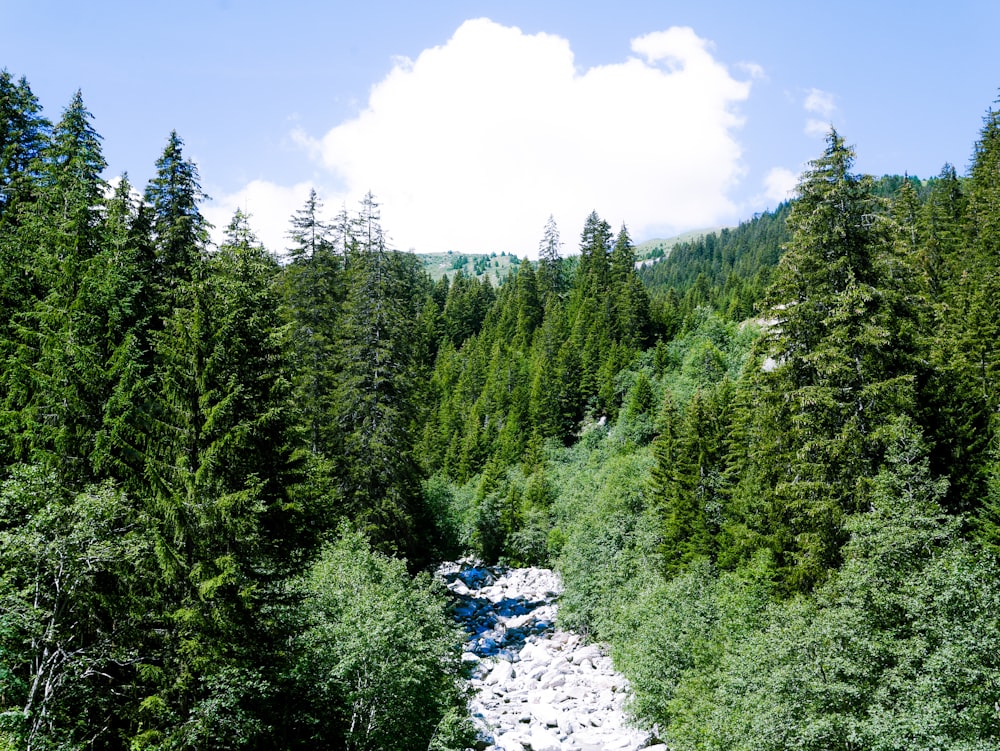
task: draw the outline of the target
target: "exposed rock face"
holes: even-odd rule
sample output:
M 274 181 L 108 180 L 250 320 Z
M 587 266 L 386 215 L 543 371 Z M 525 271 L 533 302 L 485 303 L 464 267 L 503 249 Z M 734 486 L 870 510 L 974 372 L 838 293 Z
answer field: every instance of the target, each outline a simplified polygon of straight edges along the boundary
M 628 726 L 623 708 L 628 692 L 627 681 L 614 670 L 610 660 L 597 645 L 587 644 L 579 635 L 555 629 L 556 599 L 562 588 L 558 576 L 548 569 L 510 569 L 488 568 L 468 561 L 445 565 L 438 571 L 458 598 L 454 612 L 469 634 L 463 661 L 470 665 L 472 690 L 476 693 L 469 705 L 489 751 L 665 751 L 665 746 L 650 746 L 651 734 Z

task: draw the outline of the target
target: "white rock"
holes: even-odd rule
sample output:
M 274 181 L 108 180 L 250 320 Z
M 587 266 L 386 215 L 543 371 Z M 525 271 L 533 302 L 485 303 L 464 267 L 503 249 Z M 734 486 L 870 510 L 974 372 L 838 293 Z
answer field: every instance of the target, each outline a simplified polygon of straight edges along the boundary
M 564 686 L 566 682 L 566 678 L 564 674 L 554 672 L 550 672 L 541 678 L 540 683 L 541 687 L 545 689 L 554 688 L 558 688 Z
M 539 664 L 523 674 L 527 680 L 534 681 L 538 681 L 546 674 L 548 669 L 545 664 Z
M 522 647 L 519 653 L 519 659 L 522 661 L 548 661 L 551 657 L 550 653 L 543 645 L 536 643 L 531 643 Z
M 571 736 L 576 730 L 577 726 L 576 724 L 568 713 L 561 713 L 558 719 L 558 724 L 559 732 L 564 736 Z
M 524 748 L 521 737 L 513 734 L 503 734 L 495 737 L 494 742 L 495 747 L 504 751 L 524 751 Z
M 528 741 L 532 751 L 562 751 L 562 745 L 559 739 L 551 732 L 542 728 L 537 728 L 532 731 Z
M 484 680 L 484 683 L 488 685 L 504 685 L 512 678 L 513 672 L 513 663 L 504 660 L 500 660 Z
M 592 662 L 598 659 L 602 656 L 600 649 L 594 645 L 588 645 L 586 646 L 574 651 L 572 658 L 572 662 L 578 665 L 585 660 L 589 660 Z
M 472 589 L 460 613 L 467 624 L 478 623 L 477 636 L 482 646 L 492 641 L 506 651 L 498 658 L 481 659 L 469 651 L 461 658 L 473 668 L 469 686 L 475 697 L 469 704 L 484 739 L 492 739 L 491 751 L 641 751 L 651 736 L 626 728 L 623 709 L 629 683 L 614 671 L 609 657 L 603 654 L 599 645 L 586 643 L 580 635 L 556 629 L 520 636 L 537 622 L 554 623 L 557 611 L 554 596 L 562 589 L 557 574 L 540 569 L 486 570 L 462 574 L 464 579 L 476 583 L 470 588 L 455 576 L 475 564 L 462 562 L 438 569 L 456 594 Z M 520 608 L 520 602 L 534 609 L 527 614 L 514 615 Z M 667 751 L 662 747 L 653 747 L 648 751 Z
M 569 697 L 578 700 L 582 700 L 589 696 L 590 692 L 586 686 L 576 683 L 572 683 L 565 686 L 563 690 Z
M 550 704 L 537 704 L 531 706 L 529 711 L 534 718 L 543 725 L 550 727 L 557 727 L 559 723 L 560 712 L 555 707 Z

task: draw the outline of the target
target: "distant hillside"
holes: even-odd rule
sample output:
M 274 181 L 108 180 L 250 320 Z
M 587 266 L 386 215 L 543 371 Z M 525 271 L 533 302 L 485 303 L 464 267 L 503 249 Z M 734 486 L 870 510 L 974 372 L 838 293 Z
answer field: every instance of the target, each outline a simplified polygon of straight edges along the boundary
M 416 253 L 432 280 L 436 281 L 447 275 L 452 278 L 460 269 L 467 275 L 479 278 L 488 277 L 493 284 L 506 279 L 520 262 L 519 257 L 505 253 L 472 254 L 451 251 L 444 253 Z
M 488 277 L 494 284 L 507 278 L 522 260 L 515 255 L 504 252 L 485 254 L 465 253 L 449 251 L 444 253 L 419 253 L 415 254 L 431 278 L 436 281 L 446 275 L 452 278 L 458 270 L 462 270 L 467 276 L 481 278 Z M 666 257 L 676 245 L 695 242 L 707 235 L 721 232 L 721 227 L 692 230 L 669 238 L 655 238 L 640 243 L 634 248 L 638 264 L 646 265 L 651 261 Z
M 679 238 L 669 246 L 653 244 L 655 255 L 650 255 L 640 268 L 639 274 L 653 299 L 671 298 L 670 306 L 676 309 L 676 315 L 682 318 L 699 306 L 707 305 L 737 321 L 754 314 L 758 303 L 768 285 L 783 245 L 789 239 L 785 221 L 791 204 L 783 203 L 774 211 L 760 214 L 736 227 L 688 234 L 690 239 Z M 661 247 L 670 252 L 660 253 Z
M 647 240 L 635 246 L 635 253 L 637 260 L 641 262 L 650 259 L 662 258 L 668 255 L 674 246 L 683 243 L 693 242 L 707 235 L 720 232 L 723 228 L 717 227 L 693 230 L 668 238 L 659 238 Z

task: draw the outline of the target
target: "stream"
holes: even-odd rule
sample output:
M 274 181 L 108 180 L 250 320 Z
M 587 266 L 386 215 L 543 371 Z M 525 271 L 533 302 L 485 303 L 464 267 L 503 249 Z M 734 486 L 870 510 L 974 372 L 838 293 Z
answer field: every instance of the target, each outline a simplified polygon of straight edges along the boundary
M 487 751 L 666 751 L 666 746 L 658 743 L 652 733 L 630 726 L 624 710 L 629 690 L 627 680 L 615 671 L 603 648 L 556 626 L 557 600 L 562 588 L 558 575 L 549 569 L 486 567 L 471 560 L 442 565 L 438 572 L 456 598 L 454 616 L 468 634 L 462 658 L 469 668 L 471 690 L 470 711 Z

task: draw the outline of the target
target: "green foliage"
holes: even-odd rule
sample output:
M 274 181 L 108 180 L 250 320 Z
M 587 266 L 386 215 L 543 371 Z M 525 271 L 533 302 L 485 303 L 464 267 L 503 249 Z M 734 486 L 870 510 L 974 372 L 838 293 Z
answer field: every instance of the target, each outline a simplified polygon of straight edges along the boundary
M 878 427 L 896 415 L 915 415 L 919 382 L 924 378 L 922 343 L 923 302 L 908 285 L 914 277 L 909 258 L 898 252 L 868 178 L 850 173 L 854 155 L 835 131 L 830 132 L 826 151 L 804 176 L 788 220 L 793 234 L 769 294 L 775 325 L 768 331 L 766 352 L 773 366 L 750 373 L 737 410 L 736 473 L 741 483 L 735 492 L 734 535 L 740 538 L 746 529 L 761 536 L 787 574 L 789 586 L 809 588 L 838 563 L 842 515 L 861 509 L 865 497 L 858 489 L 879 471 L 883 447 L 877 437 Z
M 944 496 L 942 482 L 930 477 L 925 449 L 904 423 L 892 428 L 888 463 L 873 485 L 873 511 L 852 517 L 844 568 L 818 592 L 815 602 L 793 602 L 772 612 L 772 625 L 749 636 L 724 659 L 725 670 L 704 707 L 715 705 L 699 727 L 681 728 L 677 748 L 703 747 L 693 741 L 707 730 L 714 747 L 745 748 L 901 748 L 987 748 L 997 742 L 994 701 L 986 687 L 997 680 L 996 644 L 1000 635 L 995 618 L 989 615 L 999 595 L 994 567 L 959 539 L 957 520 L 944 516 L 936 500 Z
M 322 202 L 312 190 L 304 206 L 293 216 L 289 235 L 292 245 L 289 251 L 291 261 L 282 269 L 282 282 L 285 294 L 285 311 L 292 322 L 292 345 L 298 366 L 295 381 L 295 392 L 307 429 L 309 447 L 314 454 L 330 455 L 333 445 L 327 423 L 332 408 L 331 401 L 335 369 L 335 346 L 338 319 L 345 295 L 343 272 L 344 259 L 337 253 L 338 240 L 343 244 L 344 238 L 336 238 L 330 226 L 321 219 Z
M 551 466 L 551 480 L 560 491 L 552 511 L 554 524 L 566 537 L 557 563 L 567 588 L 560 602 L 560 620 L 565 626 L 605 639 L 616 607 L 629 596 L 635 577 L 643 577 L 645 568 L 654 555 L 657 541 L 654 525 L 645 513 L 646 479 L 651 463 L 649 451 L 613 455 L 610 442 L 598 439 L 590 449 L 582 442 Z
M 377 206 L 371 194 L 365 199 L 355 232 L 356 244 L 348 259 L 347 295 L 338 329 L 336 347 L 339 357 L 333 405 L 329 418 L 337 428 L 336 441 L 342 495 L 349 517 L 356 520 L 383 550 L 404 554 L 417 564 L 428 549 L 423 538 L 427 527 L 420 485 L 420 471 L 412 452 L 411 431 L 419 413 L 424 375 L 424 353 L 420 351 L 417 321 L 423 294 L 430 290 L 413 256 L 388 249 L 380 227 Z
M 19 740 L 17 748 L 61 748 L 89 744 L 104 748 L 115 744 L 122 720 L 141 687 L 136 670 L 147 648 L 145 614 L 155 601 L 148 582 L 154 562 L 146 521 L 134 504 L 110 483 L 73 493 L 62 490 L 52 474 L 37 466 L 16 467 L 0 489 L 0 730 Z
M 773 586 L 769 583 L 767 561 L 763 559 L 738 574 L 719 574 L 706 558 L 693 561 L 667 581 L 648 573 L 634 585 L 633 598 L 623 599 L 609 634 L 616 664 L 627 675 L 634 690 L 631 711 L 649 725 L 658 723 L 674 742 L 683 743 L 690 715 L 702 709 L 713 684 L 719 679 L 723 658 L 749 635 L 768 625 Z M 704 731 L 704 726 L 695 726 L 692 736 Z
M 634 251 L 624 226 L 612 250 L 610 229 L 594 212 L 585 227 L 583 245 L 586 251 L 574 270 L 558 256 L 558 231 L 551 220 L 546 226 L 537 269 L 527 264 L 494 293 L 490 286 L 458 274 L 444 293 L 443 330 L 444 342 L 431 380 L 437 407 L 424 428 L 419 447 L 428 472 L 442 471 L 457 482 L 466 482 L 494 458 L 507 465 L 519 461 L 532 435 L 571 443 L 585 419 L 616 416 L 625 394 L 618 377 L 651 337 L 649 300 L 634 271 Z
M 426 576 L 410 579 L 404 562 L 374 553 L 358 533 L 342 529 L 336 542 L 326 548 L 301 584 L 304 596 L 301 607 L 306 626 L 295 644 L 299 657 L 295 672 L 307 702 L 308 736 L 298 739 L 303 748 L 312 743 L 335 744 L 342 748 L 362 750 L 389 748 L 422 751 L 430 746 L 452 750 L 469 744 L 468 728 L 456 711 L 462 704 L 457 688 L 459 634 L 453 632 L 446 614 L 446 600 Z
M 696 240 L 675 245 L 663 259 L 653 264 L 644 264 L 638 273 L 655 301 L 653 316 L 666 336 L 672 336 L 697 307 L 708 305 L 731 320 L 740 321 L 759 313 L 762 301 L 776 265 L 790 236 L 785 224 L 792 204 L 785 202 L 772 211 L 760 214 L 734 228 L 708 234 Z
M 1000 683 L 996 550 L 1000 549 L 997 394 L 1000 120 L 987 114 L 967 179 L 947 165 L 935 179 L 854 175 L 853 152 L 835 131 L 803 177 L 798 198 L 735 228 L 680 244 L 638 273 L 632 240 L 592 212 L 582 227 L 579 255 L 564 259 L 554 220 L 545 225 L 537 265 L 508 256 L 455 257 L 455 275 L 432 284 L 418 260 L 388 247 L 373 196 L 328 222 L 314 193 L 292 219 L 288 262 L 282 266 L 254 239 L 247 217 L 238 211 L 220 249 L 210 249 L 197 170 L 172 132 L 142 202 L 124 177 L 108 196 L 100 139 L 78 93 L 53 127 L 28 87 L 2 71 L 0 82 L 0 464 L 0 748 L 466 748 L 474 742 L 455 678 L 459 665 L 441 594 L 425 577 L 410 578 L 410 569 L 466 552 L 513 564 L 557 563 L 564 575 L 563 623 L 609 643 L 636 691 L 632 709 L 676 749 L 984 749 L 998 746 L 995 687 Z M 512 274 L 498 287 L 485 278 L 505 257 Z M 321 548 L 345 517 L 354 527 Z
M 93 478 L 89 470 L 90 437 L 100 422 L 107 377 L 103 371 L 112 343 L 107 341 L 105 327 L 116 312 L 116 278 L 101 278 L 106 261 L 100 257 L 103 237 L 101 210 L 106 186 L 100 175 L 105 166 L 98 135 L 90 124 L 91 117 L 78 91 L 53 130 L 51 142 L 44 149 L 44 161 L 31 167 L 38 171 L 36 201 L 15 234 L 37 283 L 34 299 L 23 299 L 19 310 L 14 309 L 6 347 L 8 355 L 3 377 L 6 400 L 4 421 L 10 459 L 45 463 L 61 474 L 62 481 L 80 487 Z
M 208 241 L 209 224 L 203 217 L 198 206 L 206 197 L 201 188 L 197 166 L 182 154 L 183 140 L 172 130 L 162 154 L 156 163 L 156 174 L 146 187 L 144 198 L 151 211 L 151 233 L 155 251 L 156 263 L 152 268 L 152 282 L 157 302 L 155 310 L 157 318 L 165 318 L 169 312 L 173 296 L 182 283 L 190 281 Z M 158 328 L 154 318 L 153 329 Z

